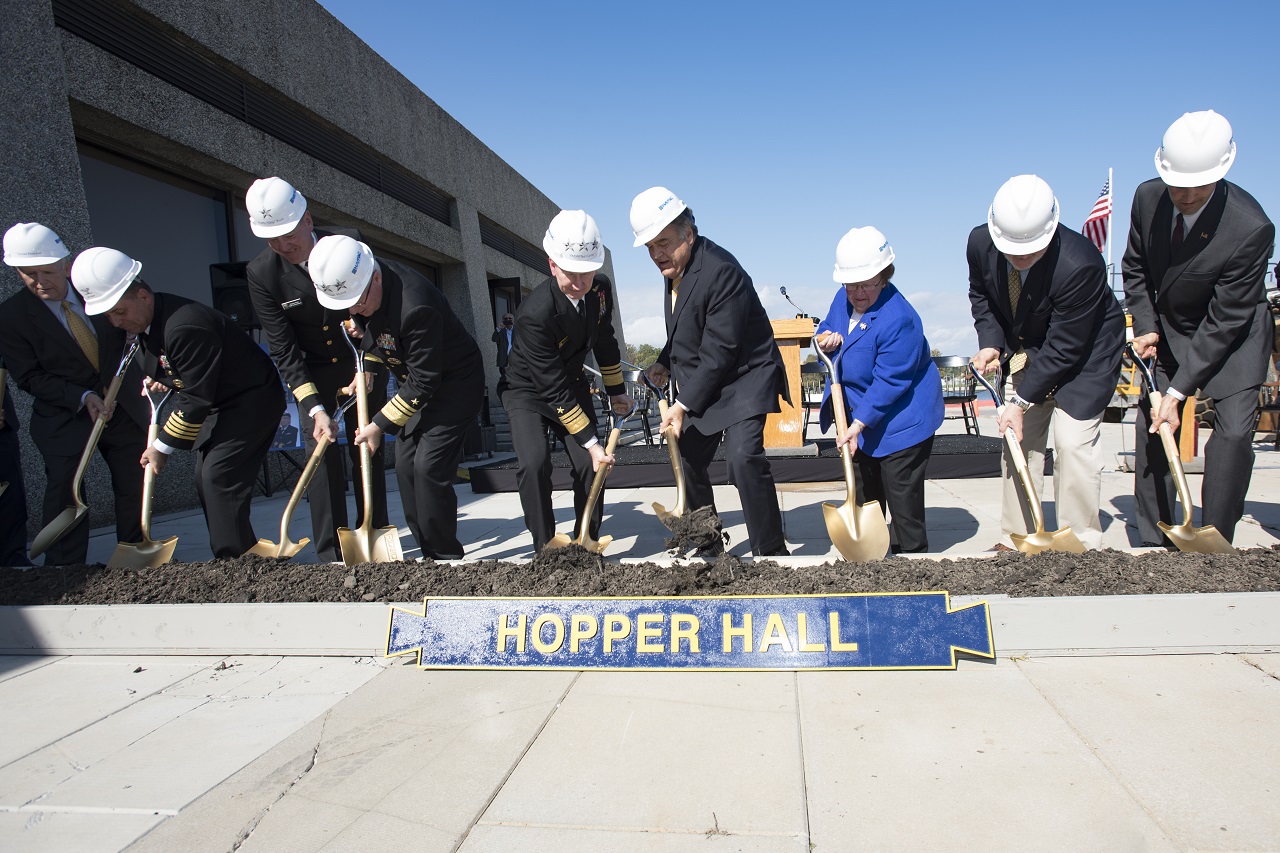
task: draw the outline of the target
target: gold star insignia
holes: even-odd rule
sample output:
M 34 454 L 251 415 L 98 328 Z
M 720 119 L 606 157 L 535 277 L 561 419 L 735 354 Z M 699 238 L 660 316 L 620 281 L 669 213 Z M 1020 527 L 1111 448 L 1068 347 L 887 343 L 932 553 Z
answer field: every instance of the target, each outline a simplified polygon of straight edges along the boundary
M 557 414 L 563 414 L 565 410 L 564 407 L 560 406 L 562 407 L 557 407 Z
M 420 404 L 420 399 L 416 398 L 411 401 L 412 405 L 416 407 Z
M 182 410 L 178 410 L 174 413 L 177 417 L 181 418 L 185 416 L 183 411 Z

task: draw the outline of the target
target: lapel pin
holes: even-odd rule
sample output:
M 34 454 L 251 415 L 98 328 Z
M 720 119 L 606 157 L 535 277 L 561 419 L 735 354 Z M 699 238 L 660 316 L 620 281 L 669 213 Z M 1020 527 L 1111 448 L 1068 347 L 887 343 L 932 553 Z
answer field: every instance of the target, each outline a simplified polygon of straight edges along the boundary
M 860 330 L 864 330 L 864 332 L 867 328 L 867 323 L 863 322 L 859 324 L 859 326 Z

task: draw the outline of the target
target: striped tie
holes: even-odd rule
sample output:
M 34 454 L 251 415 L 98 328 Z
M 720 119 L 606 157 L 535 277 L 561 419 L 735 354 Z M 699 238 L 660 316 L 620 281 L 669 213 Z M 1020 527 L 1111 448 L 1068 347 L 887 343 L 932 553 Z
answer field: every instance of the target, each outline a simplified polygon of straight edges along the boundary
M 1016 316 L 1018 305 L 1022 290 L 1022 285 L 1020 271 L 1010 265 L 1008 277 L 1008 293 L 1010 302 L 1011 312 Z M 1028 360 L 1026 352 L 1020 350 L 1012 356 L 1009 365 L 1010 374 L 1016 374 L 1024 369 Z
M 63 300 L 61 305 L 68 327 L 80 348 L 95 370 L 99 370 L 98 347 L 97 341 L 91 329 L 78 313 L 72 309 L 69 301 Z

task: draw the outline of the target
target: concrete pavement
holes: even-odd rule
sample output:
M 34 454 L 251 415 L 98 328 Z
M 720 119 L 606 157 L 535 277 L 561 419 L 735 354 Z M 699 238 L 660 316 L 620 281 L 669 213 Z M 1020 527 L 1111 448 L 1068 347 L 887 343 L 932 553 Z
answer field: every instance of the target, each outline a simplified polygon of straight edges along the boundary
M 991 663 L 963 660 L 955 672 L 643 673 L 587 672 L 434 672 L 370 656 L 359 647 L 366 632 L 374 649 L 386 635 L 375 614 L 336 609 L 240 612 L 237 605 L 72 609 L 0 615 L 39 624 L 50 648 L 77 648 L 76 654 L 0 655 L 0 718 L 8 722 L 0 750 L 0 848 L 7 850 L 480 851 L 623 851 L 1100 850 L 1280 850 L 1280 595 L 992 600 L 998 659 Z M 1000 537 L 997 480 L 931 481 L 928 492 L 930 536 L 935 551 L 954 555 L 981 552 Z M 514 495 L 475 496 L 461 486 L 460 527 L 471 558 L 521 558 L 531 549 Z M 609 557 L 647 558 L 661 552 L 662 530 L 647 507 L 670 490 L 611 491 L 604 529 L 616 537 Z M 793 553 L 818 562 L 834 556 L 816 502 L 843 499 L 843 488 L 783 488 L 784 519 Z M 1262 443 L 1238 545 L 1271 545 L 1280 533 L 1280 455 Z M 1103 478 L 1107 545 L 1126 548 L 1132 476 L 1111 469 Z M 201 517 L 156 519 L 155 535 L 180 535 L 178 560 L 207 558 Z M 732 488 L 716 489 L 736 553 L 745 553 L 744 531 Z M 286 495 L 255 506 L 259 534 L 273 538 Z M 1113 463 L 1125 451 L 1121 426 L 1106 424 L 1104 453 Z M 271 640 L 306 624 L 314 635 L 293 643 Z M 571 523 L 571 497 L 555 499 L 563 530 Z M 94 537 L 94 558 L 109 556 L 109 537 Z M 339 650 L 307 646 L 340 635 Z M 299 512 L 294 537 L 309 526 Z

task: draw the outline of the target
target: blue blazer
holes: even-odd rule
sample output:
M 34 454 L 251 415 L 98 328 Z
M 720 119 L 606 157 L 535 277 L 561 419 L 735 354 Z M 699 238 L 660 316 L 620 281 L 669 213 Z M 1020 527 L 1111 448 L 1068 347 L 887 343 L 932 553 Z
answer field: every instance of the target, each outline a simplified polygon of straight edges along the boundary
M 890 281 L 864 315 L 856 329 L 848 331 L 852 307 L 842 286 L 837 292 L 828 313 L 816 331 L 841 333 L 844 342 L 832 360 L 841 382 L 849 415 L 867 425 L 858 437 L 861 450 L 871 457 L 882 457 L 912 447 L 933 435 L 943 422 L 944 408 L 940 376 L 933 362 L 920 317 Z M 833 420 L 828 379 L 821 410 L 821 427 L 826 430 Z

